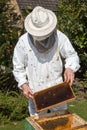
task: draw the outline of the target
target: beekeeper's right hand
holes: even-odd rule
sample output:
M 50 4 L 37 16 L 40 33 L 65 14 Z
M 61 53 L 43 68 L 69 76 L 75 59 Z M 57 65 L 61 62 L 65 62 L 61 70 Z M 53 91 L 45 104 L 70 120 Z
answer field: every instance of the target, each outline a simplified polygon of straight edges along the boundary
M 26 84 L 24 84 L 21 86 L 23 91 L 24 96 L 29 99 L 29 98 L 33 98 L 33 93 L 29 86 L 27 85 L 29 84 L 24 83 Z

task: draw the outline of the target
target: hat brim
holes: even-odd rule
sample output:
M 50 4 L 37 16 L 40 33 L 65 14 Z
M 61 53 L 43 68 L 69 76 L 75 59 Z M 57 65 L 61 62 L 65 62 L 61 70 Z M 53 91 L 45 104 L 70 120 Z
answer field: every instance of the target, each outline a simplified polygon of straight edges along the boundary
M 47 9 L 48 14 L 49 18 L 49 23 L 47 24 L 43 27 L 37 28 L 39 27 L 34 26 L 34 24 L 32 22 L 31 17 L 31 13 L 25 18 L 24 25 L 27 32 L 34 36 L 41 37 L 41 36 L 45 36 L 51 33 L 56 27 L 57 23 L 57 19 L 55 14 L 51 11 Z

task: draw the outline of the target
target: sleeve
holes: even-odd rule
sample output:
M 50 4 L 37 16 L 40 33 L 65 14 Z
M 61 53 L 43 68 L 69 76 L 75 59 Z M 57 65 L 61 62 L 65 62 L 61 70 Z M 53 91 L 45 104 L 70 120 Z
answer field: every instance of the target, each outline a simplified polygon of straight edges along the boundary
M 68 38 L 68 37 L 65 36 L 64 39 L 62 37 L 62 42 L 60 48 L 60 52 L 61 56 L 65 59 L 65 68 L 69 68 L 68 67 L 70 68 L 75 72 L 80 68 L 79 59 L 77 52 L 76 52 Z
M 23 44 L 25 43 L 22 43 L 22 40 L 19 40 L 17 44 L 14 49 L 13 60 L 13 74 L 15 78 L 18 83 L 18 86 L 21 90 L 21 85 L 24 85 L 22 84 L 27 83 L 26 74 L 25 58 L 24 49 Z

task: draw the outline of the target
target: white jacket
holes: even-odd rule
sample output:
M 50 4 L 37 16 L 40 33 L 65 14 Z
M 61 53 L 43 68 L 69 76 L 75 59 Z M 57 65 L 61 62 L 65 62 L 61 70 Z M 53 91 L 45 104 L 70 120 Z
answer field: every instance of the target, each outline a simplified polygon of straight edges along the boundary
M 70 68 L 75 72 L 79 69 L 80 65 L 79 64 L 79 59 L 77 53 L 72 46 L 69 40 L 66 35 L 61 32 L 58 29 L 57 32 L 57 36 L 56 41 L 54 45 L 48 52 L 42 53 L 38 52 L 36 48 L 32 44 L 30 39 L 28 33 L 26 33 L 20 37 L 18 42 L 16 46 L 15 46 L 13 58 L 13 73 L 15 77 L 17 82 L 18 82 L 18 87 L 21 88 L 21 84 L 22 85 L 27 82 L 28 83 L 29 83 L 30 88 L 35 92 L 57 84 L 62 82 L 63 80 L 62 76 L 63 68 L 63 63 L 61 58 L 62 56 L 65 60 L 64 68 L 65 66 L 65 68 L 69 67 Z

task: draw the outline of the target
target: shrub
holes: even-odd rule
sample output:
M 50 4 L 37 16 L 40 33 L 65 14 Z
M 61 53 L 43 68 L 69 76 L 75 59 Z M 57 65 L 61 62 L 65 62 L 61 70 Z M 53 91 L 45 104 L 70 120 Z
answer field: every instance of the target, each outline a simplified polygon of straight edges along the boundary
M 20 120 L 26 117 L 27 115 L 28 117 L 28 114 L 27 101 L 21 92 L 19 94 L 16 92 L 12 91 L 8 92 L 5 94 L 3 94 L 0 90 L 0 119 L 1 123 L 5 122 L 4 123 L 14 120 Z
M 81 61 L 81 71 L 83 75 L 87 69 L 87 50 L 86 52 L 87 48 L 87 1 L 85 0 L 59 0 L 58 5 L 58 10 L 56 14 L 57 14 L 58 22 L 58 28 L 67 35 L 70 39 L 70 40 L 78 53 Z M 80 77 L 81 78 L 82 74 Z

